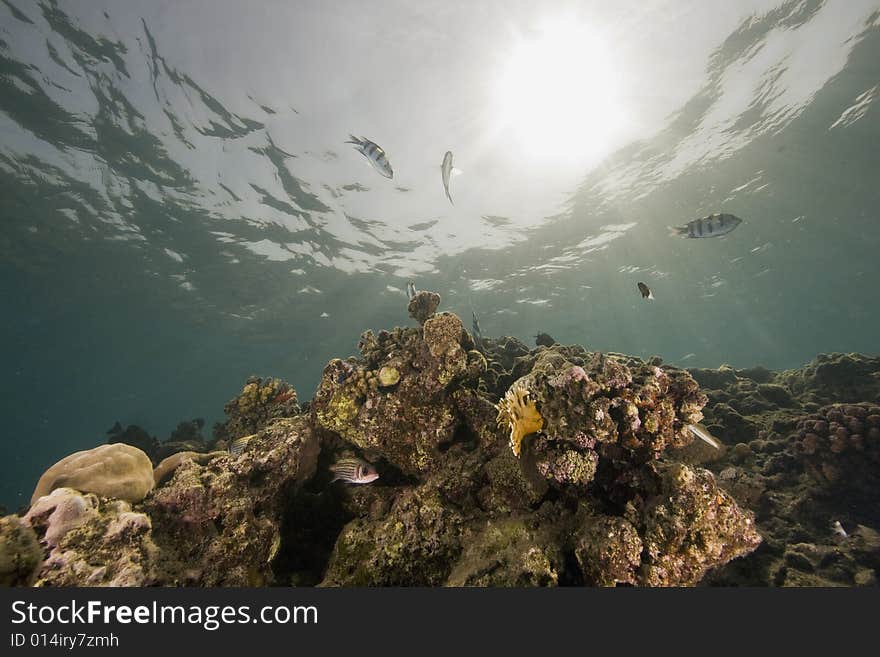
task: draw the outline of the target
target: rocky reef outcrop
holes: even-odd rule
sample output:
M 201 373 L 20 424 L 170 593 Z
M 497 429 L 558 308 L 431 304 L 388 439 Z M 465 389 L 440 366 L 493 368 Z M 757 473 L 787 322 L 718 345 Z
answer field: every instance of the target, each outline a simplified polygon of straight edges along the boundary
M 278 379 L 252 377 L 225 407 L 227 421 L 215 427 L 213 445 L 201 439 L 197 422 L 180 425 L 174 452 L 150 469 L 151 489 L 126 501 L 113 490 L 97 489 L 86 480 L 56 479 L 37 494 L 26 516 L 9 516 L 0 523 L 0 575 L 11 584 L 84 585 L 558 586 L 563 585 L 690 586 L 700 584 L 873 584 L 880 559 L 876 512 L 880 407 L 877 360 L 854 355 L 828 355 L 800 370 L 685 370 L 620 354 L 595 352 L 545 339 L 533 350 L 515 338 L 481 338 L 478 345 L 456 315 L 438 311 L 439 294 L 419 291 L 410 301 L 409 312 L 419 325 L 362 335 L 356 356 L 328 362 L 312 399 L 301 407 L 292 386 Z M 340 459 L 365 459 L 380 475 L 366 486 L 335 480 L 329 467 Z M 720 450 L 695 440 L 689 426 L 702 421 L 723 444 Z
M 729 448 L 716 454 L 684 450 L 678 457 L 691 462 L 699 462 L 716 473 L 719 484 L 741 503 L 755 510 L 758 528 L 765 540 L 755 552 L 716 571 L 707 579 L 707 583 L 785 586 L 844 586 L 876 584 L 880 557 L 880 545 L 876 529 L 880 524 L 880 358 L 851 354 L 824 354 L 800 369 L 776 372 L 761 368 L 738 370 L 725 366 L 716 370 L 689 370 L 709 397 L 704 422 Z

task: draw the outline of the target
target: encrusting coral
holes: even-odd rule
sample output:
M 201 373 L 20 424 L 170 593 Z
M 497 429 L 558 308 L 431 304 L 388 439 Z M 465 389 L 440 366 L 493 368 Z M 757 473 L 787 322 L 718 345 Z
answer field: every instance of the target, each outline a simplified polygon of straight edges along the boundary
M 36 532 L 47 552 L 47 556 L 38 573 L 36 584 L 44 586 L 142 586 L 161 582 L 164 566 L 158 549 L 151 539 L 151 519 L 143 513 L 134 512 L 128 503 L 117 499 L 100 499 L 94 494 L 84 495 L 72 489 L 58 488 L 50 495 L 40 498 L 24 518 Z
M 294 416 L 300 412 L 296 391 L 291 385 L 279 379 L 273 378 L 264 379 L 252 376 L 246 382 L 240 394 L 223 406 L 228 421 L 214 426 L 214 441 L 222 440 L 230 443 L 240 437 L 256 433 L 275 419 Z

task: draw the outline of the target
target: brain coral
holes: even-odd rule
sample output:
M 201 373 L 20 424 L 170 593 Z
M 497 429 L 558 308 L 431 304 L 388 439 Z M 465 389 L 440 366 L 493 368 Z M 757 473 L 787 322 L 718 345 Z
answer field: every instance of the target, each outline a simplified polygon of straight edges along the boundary
M 93 493 L 102 497 L 115 498 L 131 502 L 137 502 L 143 499 L 154 486 L 152 463 L 146 453 L 139 449 L 122 443 L 102 445 L 93 449 L 74 453 L 57 462 L 42 475 L 37 484 L 31 499 L 32 505 L 41 497 L 58 488 L 67 487 L 86 493 Z

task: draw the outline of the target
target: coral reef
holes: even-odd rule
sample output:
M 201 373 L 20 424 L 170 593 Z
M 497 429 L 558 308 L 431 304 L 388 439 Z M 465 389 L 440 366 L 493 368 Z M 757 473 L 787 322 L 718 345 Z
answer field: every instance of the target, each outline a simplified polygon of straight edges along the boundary
M 203 465 L 186 458 L 176 469 L 171 479 L 147 498 L 140 509 L 153 520 L 152 538 L 162 551 L 164 562 L 164 580 L 170 583 L 211 586 L 238 586 L 271 584 L 276 580 L 271 566 L 282 544 L 281 522 L 283 510 L 297 489 L 314 474 L 319 448 L 318 441 L 303 416 L 278 419 L 260 430 L 239 456 L 218 455 Z
M 408 312 L 410 317 L 417 320 L 420 324 L 424 324 L 427 319 L 433 316 L 439 306 L 441 299 L 440 295 L 434 292 L 422 291 L 416 294 L 408 303 Z
M 0 518 L 0 586 L 30 586 L 34 581 L 43 559 L 42 551 L 36 535 L 27 522 L 16 515 L 11 515 Z
M 246 382 L 240 394 L 225 405 L 224 410 L 228 420 L 224 423 L 215 425 L 213 432 L 215 442 L 223 441 L 227 445 L 238 438 L 256 433 L 275 419 L 295 416 L 301 411 L 295 390 L 291 385 L 279 379 L 271 378 L 264 379 L 252 376 Z
M 821 355 L 801 369 L 775 372 L 763 368 L 704 370 L 689 370 L 703 385 L 708 397 L 705 424 L 731 448 L 703 462 L 717 473 L 720 485 L 741 503 L 755 509 L 757 526 L 765 541 L 751 555 L 722 567 L 707 577 L 707 583 L 788 586 L 862 585 L 876 581 L 876 570 L 880 563 L 880 541 L 871 540 L 880 524 L 880 464 L 877 459 L 876 432 L 871 433 L 880 404 L 880 359 L 856 354 Z M 689 461 L 702 459 L 686 450 L 676 456 Z
M 220 456 L 226 455 L 226 451 L 218 451 L 207 453 L 185 451 L 183 452 L 178 452 L 167 457 L 160 462 L 153 471 L 155 484 L 158 487 L 167 481 L 181 464 L 187 460 L 191 460 L 199 464 L 203 465 L 213 458 Z
M 616 354 L 598 354 L 560 345 L 530 351 L 515 340 L 485 340 L 486 365 L 456 379 L 453 394 L 429 382 L 417 381 L 421 396 L 400 400 L 408 414 L 427 404 L 443 409 L 450 423 L 433 427 L 451 434 L 452 446 L 435 452 L 418 468 L 399 445 L 432 444 L 420 436 L 398 433 L 402 420 L 381 411 L 382 393 L 367 389 L 343 398 L 338 364 L 329 364 L 312 407 L 317 425 L 383 458 L 402 470 L 420 477 L 418 485 L 384 489 L 385 502 L 349 510 L 354 518 L 340 531 L 322 585 L 522 585 L 589 584 L 694 585 L 711 569 L 754 550 L 761 540 L 750 512 L 741 509 L 730 494 L 719 488 L 712 473 L 662 461 L 666 450 L 688 446 L 693 439 L 685 425 L 699 421 L 706 397 L 688 373 Z M 405 366 L 426 352 L 419 339 L 445 346 L 426 350 L 433 358 L 468 346 L 459 324 L 443 314 L 427 319 L 422 335 L 416 330 L 364 334 L 360 345 L 366 368 L 374 369 L 391 357 L 402 374 L 398 390 L 409 385 L 420 371 L 439 369 L 437 362 L 412 372 Z M 591 533 L 590 527 L 617 527 L 611 536 Z M 448 322 L 442 331 L 433 330 L 431 323 L 439 319 Z
M 809 472 L 822 484 L 829 484 L 835 487 L 866 488 L 865 496 L 870 498 L 879 497 L 876 493 L 880 493 L 880 405 L 862 403 L 858 404 L 837 404 L 825 407 L 798 421 L 795 428 L 797 432 L 790 436 L 790 440 L 796 447 L 796 452 Z
M 335 358 L 325 369 L 309 410 L 314 424 L 334 433 L 362 450 L 386 460 L 402 471 L 411 474 L 425 473 L 437 466 L 441 446 L 453 440 L 457 422 L 455 403 L 451 393 L 454 385 L 482 372 L 483 357 L 478 352 L 466 350 L 468 343 L 460 318 L 452 314 L 442 313 L 425 319 L 423 327 L 363 334 L 359 346 L 363 358 L 354 365 Z M 396 373 L 396 381 L 391 383 L 387 373 L 392 370 Z
M 876 585 L 880 556 L 880 483 L 880 360 L 852 354 L 822 356 L 802 369 L 775 373 L 765 368 L 685 370 L 620 354 L 594 352 L 542 338 L 533 350 L 514 338 L 483 338 L 479 349 L 457 315 L 438 311 L 438 294 L 420 291 L 408 307 L 420 326 L 361 334 L 358 357 L 330 360 L 304 412 L 292 387 L 278 379 L 250 378 L 224 409 L 228 420 L 215 428 L 213 446 L 201 437 L 202 421 L 183 422 L 164 444 L 136 428 L 115 426 L 112 435 L 144 444 L 159 462 L 154 470 L 146 453 L 122 442 L 71 455 L 51 468 L 39 482 L 28 514 L 0 519 L 0 578 L 11 584 L 74 585 L 567 586 L 691 586 L 700 584 L 823 585 Z M 355 486 L 333 478 L 332 464 L 356 456 L 374 465 L 380 476 L 374 483 Z M 687 425 L 702 422 L 725 445 L 718 450 L 694 438 Z
M 39 479 L 31 499 L 31 504 L 57 488 L 66 487 L 85 492 L 132 502 L 141 501 L 154 486 L 152 463 L 147 455 L 141 450 L 123 443 L 114 443 L 75 453 L 61 460 L 48 469 Z
M 25 519 L 36 532 L 47 551 L 47 556 L 38 573 L 36 584 L 43 586 L 144 586 L 162 582 L 164 571 L 159 552 L 151 537 L 151 519 L 143 513 L 134 512 L 128 503 L 118 499 L 100 499 L 94 494 L 84 495 L 70 488 L 59 488 L 33 505 Z

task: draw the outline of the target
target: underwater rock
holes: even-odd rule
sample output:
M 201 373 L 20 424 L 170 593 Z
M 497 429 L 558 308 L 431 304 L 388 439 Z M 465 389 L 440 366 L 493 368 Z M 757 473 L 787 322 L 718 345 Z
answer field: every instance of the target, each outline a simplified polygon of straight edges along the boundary
M 619 584 L 637 585 L 638 581 L 638 571 L 641 564 L 642 542 L 637 530 L 629 521 L 621 517 L 598 516 L 588 515 L 579 519 L 578 528 L 575 534 L 575 555 L 586 584 L 601 586 L 615 586 Z
M 48 555 L 38 572 L 35 584 L 39 586 L 141 586 L 162 583 L 162 565 L 158 550 L 151 537 L 151 521 L 145 514 L 132 511 L 129 503 L 116 499 L 100 499 L 92 494 L 83 495 L 72 489 L 58 488 L 50 495 L 40 498 L 25 517 L 47 549 Z
M 565 347 L 544 348 L 532 362 L 530 372 L 515 382 L 499 406 L 499 421 L 510 425 L 512 440 L 523 434 L 538 432 L 533 451 L 540 471 L 553 485 L 577 484 L 583 486 L 591 480 L 602 457 L 627 468 L 655 459 L 668 447 L 677 448 L 690 444 L 693 438 L 685 425 L 697 422 L 703 417 L 700 411 L 706 400 L 696 383 L 685 371 L 671 368 L 664 369 L 633 359 L 624 360 L 610 355 L 596 355 L 586 362 Z M 523 403 L 513 403 L 510 398 L 521 399 Z
M 552 346 L 509 359 L 510 370 L 490 356 L 478 379 L 456 376 L 451 394 L 422 381 L 415 395 L 389 415 L 382 405 L 427 370 L 425 356 L 436 359 L 464 348 L 460 324 L 445 313 L 429 319 L 421 336 L 415 329 L 363 334 L 360 346 L 364 357 L 357 365 L 370 370 L 395 357 L 402 375 L 394 394 L 361 388 L 344 392 L 354 376 L 340 382 L 340 363 L 328 363 L 312 408 L 316 424 L 422 478 L 420 485 L 383 492 L 385 504 L 350 509 L 356 516 L 343 529 L 333 549 L 322 585 L 550 585 L 561 583 L 668 585 L 695 585 L 708 570 L 753 550 L 760 541 L 752 514 L 739 508 L 708 471 L 659 464 L 665 450 L 690 444 L 693 439 L 685 424 L 699 421 L 706 398 L 684 370 L 664 368 L 622 355 L 591 354 L 578 347 Z M 386 429 L 403 426 L 400 416 L 413 414 L 428 396 L 427 386 L 435 403 L 451 403 L 447 436 L 455 441 L 447 451 L 438 450 L 418 469 L 406 449 L 422 442 L 416 425 L 410 432 Z M 610 535 L 593 534 L 575 509 L 588 503 L 593 526 L 618 529 Z M 506 380 L 512 393 L 495 408 L 489 398 Z M 565 554 L 579 555 L 581 570 L 566 568 Z M 511 449 L 510 433 L 520 433 L 521 452 Z M 546 499 L 551 488 L 556 490 L 554 503 Z
M 417 320 L 420 324 L 424 324 L 429 318 L 433 316 L 441 301 L 440 295 L 434 292 L 424 291 L 420 291 L 408 302 L 408 313 L 410 317 Z
M 717 369 L 712 369 L 690 368 L 686 370 L 699 384 L 702 388 L 717 389 L 723 389 L 735 383 L 737 379 L 737 372 L 731 367 L 723 365 Z
M 834 354 L 822 354 L 802 368 L 781 372 L 776 376 L 777 382 L 789 388 L 793 395 L 814 401 L 821 405 L 842 402 L 859 401 L 880 402 L 880 357 L 872 357 L 859 354 Z
M 208 453 L 204 453 L 189 451 L 184 451 L 172 454 L 161 461 L 154 470 L 154 479 L 156 487 L 160 486 L 171 477 L 180 464 L 187 460 L 191 460 L 201 465 L 203 465 L 213 458 L 220 456 L 226 455 L 226 451 L 217 451 Z
M 43 553 L 36 534 L 26 521 L 15 515 L 8 515 L 0 519 L 0 586 L 4 587 L 19 586 L 30 586 L 34 582 L 39 568 L 43 560 Z
M 357 519 L 345 526 L 336 543 L 321 586 L 437 586 L 445 582 L 456 559 L 461 552 L 465 529 L 464 517 L 455 508 L 445 502 L 435 487 L 425 485 L 418 488 L 401 491 L 387 516 L 380 520 Z
M 134 502 L 141 501 L 154 486 L 152 463 L 147 455 L 141 450 L 123 443 L 117 443 L 109 445 L 102 445 L 93 449 L 77 452 L 66 457 L 49 468 L 40 478 L 31 499 L 32 505 L 41 497 L 60 487 L 72 488 L 85 493 L 93 493 L 100 496 Z
M 644 553 L 638 584 L 651 586 L 694 585 L 702 579 L 708 570 L 753 551 L 761 542 L 752 513 L 741 510 L 732 497 L 718 486 L 711 472 L 704 470 L 695 470 L 683 464 L 673 464 L 663 470 L 661 488 L 658 495 L 647 503 L 644 514 L 639 520 Z
M 470 540 L 446 582 L 447 586 L 537 587 L 556 586 L 564 559 L 557 536 L 542 536 L 531 529 L 524 518 L 511 518 L 488 523 L 482 531 Z
M 214 426 L 214 441 L 224 440 L 227 444 L 238 438 L 256 433 L 275 419 L 294 417 L 301 412 L 296 392 L 291 385 L 279 379 L 271 378 L 250 377 L 246 382 L 240 394 L 223 406 L 228 421 Z M 199 448 L 191 451 L 204 451 Z M 191 449 L 190 446 L 183 449 Z
M 239 456 L 218 455 L 203 466 L 185 458 L 176 469 L 170 480 L 146 499 L 141 509 L 153 520 L 153 539 L 162 551 L 164 563 L 163 582 L 207 586 L 244 586 L 267 585 L 274 582 L 273 561 L 283 543 L 281 523 L 285 508 L 301 485 L 314 474 L 320 444 L 304 417 L 300 417 L 276 420 L 258 432 Z
M 459 318 L 451 313 L 441 313 L 427 320 L 423 328 L 397 329 L 393 332 L 364 333 L 359 344 L 363 357 L 357 364 L 354 373 L 344 376 L 346 366 L 336 358 L 326 366 L 310 408 L 311 419 L 315 425 L 332 432 L 361 449 L 383 457 L 406 474 L 425 473 L 437 464 L 441 445 L 452 441 L 457 422 L 456 407 L 448 389 L 468 376 L 468 356 L 463 346 L 464 329 Z M 394 367 L 400 378 L 393 388 L 378 387 L 378 377 L 369 373 L 381 371 L 383 367 Z M 377 381 L 375 386 L 368 384 L 372 380 Z

